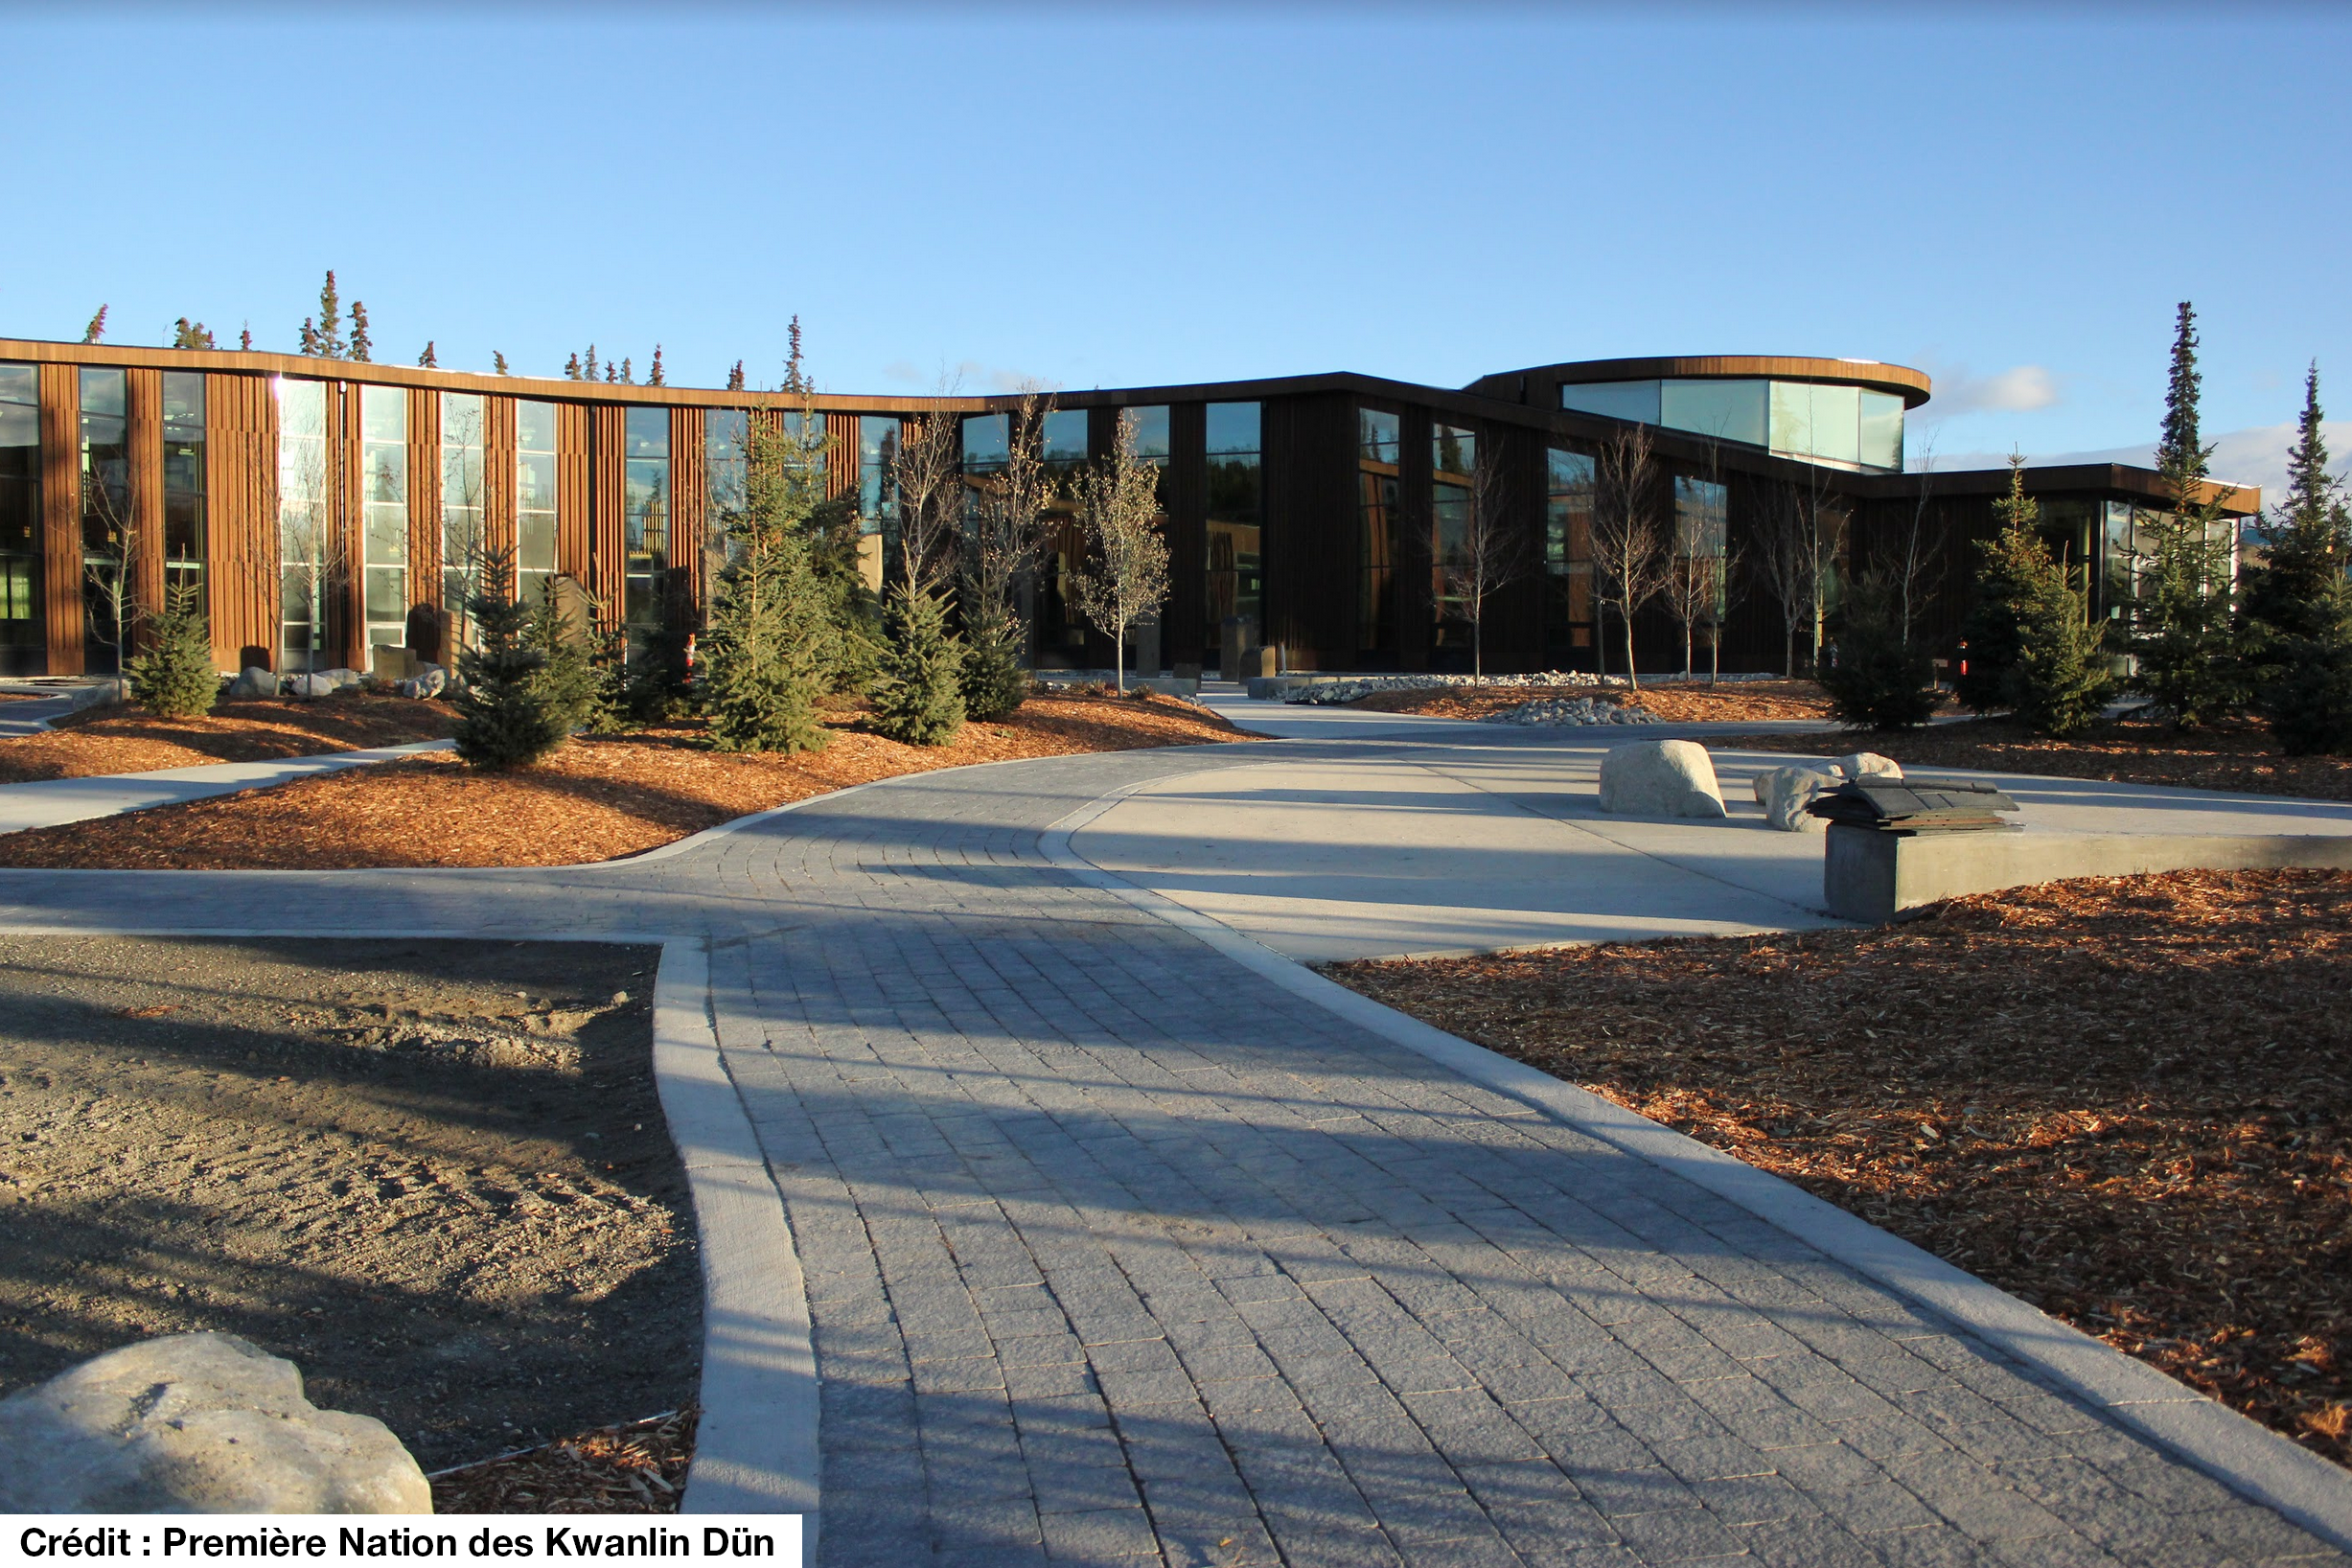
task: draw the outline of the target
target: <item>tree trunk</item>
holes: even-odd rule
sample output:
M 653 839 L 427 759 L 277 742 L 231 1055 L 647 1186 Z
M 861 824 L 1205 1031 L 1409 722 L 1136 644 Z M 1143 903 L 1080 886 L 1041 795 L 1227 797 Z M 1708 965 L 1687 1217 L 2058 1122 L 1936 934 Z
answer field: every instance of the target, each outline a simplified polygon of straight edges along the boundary
M 1785 625 L 1785 645 L 1784 671 L 1785 679 L 1793 680 L 1793 671 L 1794 629 L 1793 625 Z
M 1124 627 L 1123 623 L 1115 638 L 1115 690 L 1123 697 Z
M 1625 619 L 1625 646 L 1626 674 L 1630 689 L 1639 692 L 1639 685 L 1633 650 L 1633 629 L 1629 614 Z

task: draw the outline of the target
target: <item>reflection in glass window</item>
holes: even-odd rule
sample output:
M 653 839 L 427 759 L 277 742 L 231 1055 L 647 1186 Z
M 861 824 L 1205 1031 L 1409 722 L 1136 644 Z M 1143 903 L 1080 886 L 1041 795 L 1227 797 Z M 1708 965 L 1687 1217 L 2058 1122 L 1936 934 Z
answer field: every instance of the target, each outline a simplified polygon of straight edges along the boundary
M 281 672 L 295 673 L 321 668 L 327 632 L 327 594 L 333 487 L 327 439 L 326 385 L 318 381 L 278 378 L 272 382 L 279 408 L 279 524 L 281 575 Z
M 407 392 L 399 387 L 362 386 L 361 391 L 360 495 L 363 551 L 362 603 L 366 648 L 404 645 L 406 635 L 408 539 Z
M 894 532 L 895 519 L 894 472 L 901 422 L 896 416 L 867 415 L 860 417 L 858 514 L 862 535 L 885 532 L 886 521 Z
M 1431 597 L 1435 648 L 1468 647 L 1472 634 L 1460 598 L 1450 591 L 1465 560 L 1475 503 L 1476 436 L 1470 429 L 1439 424 L 1432 427 L 1431 554 Z
M 1399 492 L 1400 421 L 1396 413 L 1368 407 L 1359 409 L 1359 576 L 1357 640 L 1362 654 L 1394 655 L 1396 650 L 1395 601 Z
M 1851 467 L 1859 466 L 1859 387 L 1777 381 L 1772 383 L 1770 447 L 1774 452 Z
M 201 587 L 207 545 L 206 490 L 205 376 L 199 372 L 166 372 L 162 378 L 163 408 L 163 441 L 164 564 L 167 593 Z
M 1089 414 L 1082 410 L 1051 410 L 1043 416 L 1041 455 L 1048 464 L 1082 464 L 1089 456 Z
M 1765 446 L 1768 417 L 1768 383 L 1761 380 L 1679 380 L 1660 383 L 1660 423 L 1665 427 L 1758 447 Z
M 967 527 L 976 519 L 982 492 L 995 484 L 1009 461 L 1010 415 L 1003 413 L 971 416 L 960 421 L 960 470 L 965 491 Z
M 102 674 L 118 671 L 129 631 L 141 607 L 134 602 L 132 562 L 133 522 L 127 433 L 127 375 L 121 369 L 86 368 L 80 371 L 80 473 L 84 572 L 85 668 Z
M 1554 659 L 1565 664 L 1574 658 L 1574 650 L 1591 649 L 1596 633 L 1592 589 L 1592 528 L 1596 462 L 1591 455 L 1554 449 L 1547 450 L 1544 551 L 1543 563 L 1547 588 L 1545 635 Z
M 1164 465 L 1169 454 L 1169 411 L 1167 405 L 1143 405 L 1123 409 L 1121 413 L 1133 416 L 1136 429 L 1136 450 L 1138 455 Z
M 480 395 L 444 392 L 440 397 L 441 472 L 441 557 L 443 572 L 443 601 L 451 632 L 450 646 L 444 649 L 444 658 L 453 658 L 456 648 L 473 644 L 466 608 L 469 597 L 478 587 L 486 546 L 485 530 L 484 400 Z
M 1075 510 L 1076 481 L 1089 459 L 1091 416 L 1085 409 L 1048 411 L 1042 418 L 1040 453 L 1047 472 L 1051 496 L 1043 527 L 1035 610 L 1037 647 L 1065 657 L 1081 656 L 1087 631 L 1072 598 L 1075 575 L 1086 561 L 1087 542 Z
M 539 604 L 545 584 L 557 569 L 557 409 L 553 403 L 526 401 L 517 403 L 517 458 L 516 496 L 518 588 L 525 603 Z
M 37 371 L 34 365 L 0 364 L 0 665 L 12 673 L 31 673 L 46 644 L 40 607 L 40 462 Z
M 1725 555 L 1727 536 L 1727 487 L 1720 483 L 1686 476 L 1674 477 L 1675 555 L 1680 558 L 1719 561 Z
M 1863 466 L 1898 471 L 1903 467 L 1904 405 L 1901 396 L 1863 389 L 1860 394 L 1859 461 Z
M 1255 402 L 1207 404 L 1208 467 L 1205 647 L 1221 647 L 1225 620 L 1241 618 L 1241 639 L 1245 646 L 1263 641 L 1263 515 L 1260 405 Z
M 626 411 L 623 523 L 625 562 L 625 622 L 637 632 L 657 630 L 664 625 L 664 595 L 670 560 L 670 414 L 666 408 L 632 408 Z
M 1660 418 L 1660 384 L 1655 380 L 1560 385 L 1559 394 L 1561 409 L 1655 425 Z

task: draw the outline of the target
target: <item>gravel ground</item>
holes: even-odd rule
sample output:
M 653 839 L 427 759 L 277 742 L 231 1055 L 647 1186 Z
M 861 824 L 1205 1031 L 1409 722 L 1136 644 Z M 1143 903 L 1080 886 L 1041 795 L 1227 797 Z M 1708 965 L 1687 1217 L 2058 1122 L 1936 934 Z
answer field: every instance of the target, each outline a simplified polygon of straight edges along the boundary
M 315 1402 L 383 1418 L 428 1470 L 688 1405 L 698 1382 L 701 1292 L 690 1200 L 656 1098 L 650 1057 L 654 949 L 568 943 L 0 937 L 0 1395 L 99 1353 L 150 1336 L 210 1328 L 234 1332 L 299 1365 Z

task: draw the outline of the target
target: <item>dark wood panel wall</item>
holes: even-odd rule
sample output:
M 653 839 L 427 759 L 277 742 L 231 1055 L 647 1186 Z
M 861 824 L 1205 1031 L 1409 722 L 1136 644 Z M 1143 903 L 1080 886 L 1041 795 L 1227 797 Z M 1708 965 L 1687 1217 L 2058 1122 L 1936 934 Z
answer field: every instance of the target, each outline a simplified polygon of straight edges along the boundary
M 80 414 L 78 367 L 70 364 L 42 364 L 38 377 L 42 451 L 43 565 L 43 604 L 50 674 L 82 674 L 85 644 L 80 471 Z
M 276 404 L 267 377 L 214 373 L 206 376 L 206 589 L 208 616 L 216 662 L 226 669 L 251 664 L 275 669 L 280 633 Z

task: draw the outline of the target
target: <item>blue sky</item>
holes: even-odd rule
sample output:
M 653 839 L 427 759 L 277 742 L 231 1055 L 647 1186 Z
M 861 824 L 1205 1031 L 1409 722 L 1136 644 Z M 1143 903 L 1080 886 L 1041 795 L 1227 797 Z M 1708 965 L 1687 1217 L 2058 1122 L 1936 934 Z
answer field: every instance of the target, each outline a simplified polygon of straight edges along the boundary
M 2331 9 L 2100 9 L 1049 8 L 945 10 L 813 6 L 765 9 L 519 9 L 0 10 L 12 84 L 0 136 L 14 204 L 0 335 L 74 338 L 104 301 L 113 341 L 163 342 L 179 314 L 288 350 L 329 265 L 371 311 L 380 358 L 411 360 L 429 336 L 444 365 L 550 374 L 588 342 L 643 364 L 660 342 L 673 381 L 717 385 L 735 359 L 772 384 L 796 311 L 827 391 L 984 390 L 1020 376 L 1075 388 L 1350 369 L 1447 385 L 1526 363 L 1642 353 L 1801 353 L 1893 359 L 1929 370 L 1939 390 L 1913 432 L 1946 453 L 2125 448 L 2154 436 L 2175 301 L 2194 299 L 2203 325 L 2207 428 L 2217 433 L 2289 421 L 2313 357 L 2352 414 L 2344 21 Z

